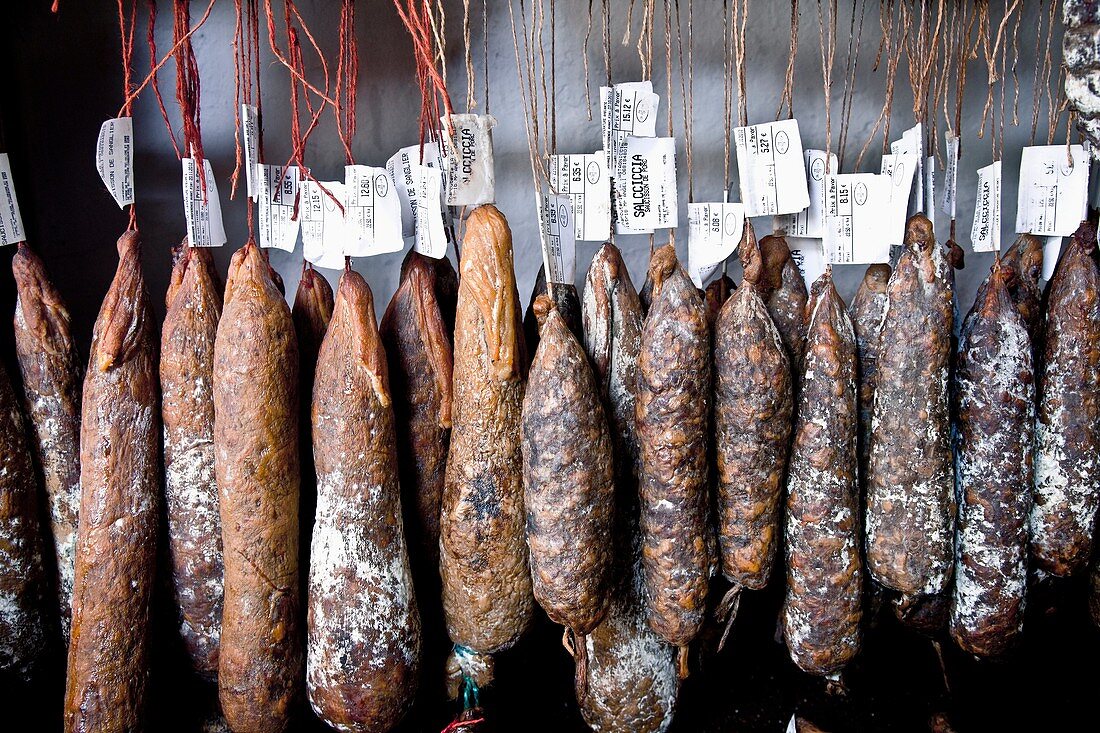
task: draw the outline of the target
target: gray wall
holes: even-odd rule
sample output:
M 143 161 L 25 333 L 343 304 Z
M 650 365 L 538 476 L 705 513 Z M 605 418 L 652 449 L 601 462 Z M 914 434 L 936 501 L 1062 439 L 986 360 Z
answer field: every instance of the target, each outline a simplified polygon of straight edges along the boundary
M 79 335 L 85 340 L 116 263 L 112 244 L 127 222 L 97 179 L 92 154 L 101 121 L 117 113 L 121 96 L 115 4 L 101 2 L 62 2 L 60 16 L 51 16 L 46 2 L 19 3 L 0 33 L 0 61 L 6 64 L 5 86 L 0 103 L 24 216 L 34 246 L 42 252 L 75 313 Z M 353 144 L 359 163 L 382 165 L 397 148 L 416 142 L 419 99 L 407 37 L 389 0 L 364 0 L 357 18 L 361 52 L 358 135 Z M 507 2 L 491 0 L 489 27 L 491 110 L 500 122 L 495 130 L 498 204 L 512 224 L 519 286 L 524 302 L 541 261 Z M 229 244 L 215 254 L 223 271 L 233 250 L 246 238 L 245 199 L 228 200 L 228 180 L 233 164 L 233 4 L 222 0 L 194 41 L 202 78 L 202 119 L 205 149 L 218 177 Z M 183 235 L 179 164 L 172 151 L 152 93 L 146 91 L 136 105 L 138 210 L 147 253 L 146 269 L 155 298 L 160 301 L 167 281 L 170 249 Z M 722 4 L 717 0 L 694 0 L 695 188 L 697 200 L 720 200 L 722 189 Z M 604 76 L 598 17 L 589 47 L 589 79 L 584 79 L 581 48 L 585 31 L 588 0 L 558 0 L 557 47 L 559 152 L 589 152 L 599 147 L 599 123 L 587 119 L 584 86 L 591 83 L 594 102 Z M 747 59 L 749 122 L 773 119 L 787 59 L 789 4 L 759 0 L 752 4 Z M 960 240 L 968 250 L 967 267 L 961 276 L 960 299 L 965 312 L 992 256 L 969 253 L 969 232 L 977 170 L 992 160 L 990 141 L 975 139 L 987 86 L 984 61 L 970 63 L 959 186 Z M 1028 144 L 1038 3 L 1028 1 L 1019 31 L 1020 127 L 1005 130 L 1003 227 L 1006 245 L 1012 240 L 1019 147 Z M 805 146 L 824 147 L 824 118 L 816 3 L 803 2 L 794 100 Z M 878 3 L 868 1 L 847 153 L 842 167 L 849 172 L 882 104 L 886 70 L 871 71 L 879 39 Z M 263 66 L 265 139 L 269 161 L 280 162 L 289 154 L 288 75 L 276 62 Z M 341 175 L 343 157 L 330 116 L 310 144 L 305 160 L 322 179 Z M 447 0 L 449 79 L 456 108 L 465 108 L 460 0 Z M 634 46 L 622 47 L 627 0 L 613 0 L 614 79 L 638 80 L 641 68 Z M 402 254 L 355 261 L 373 286 L 380 311 L 394 290 Z M 337 13 L 335 2 L 298 0 L 323 48 L 335 50 Z M 912 123 L 910 91 L 904 65 L 899 71 L 891 137 L 897 138 Z M 834 83 L 833 130 L 837 129 L 850 7 L 843 7 Z M 649 237 L 619 238 L 636 282 L 641 282 L 648 253 Z M 687 181 L 677 78 L 675 132 L 680 141 L 680 220 L 686 223 Z M 273 253 L 273 262 L 283 274 L 292 298 L 301 264 L 300 248 L 295 254 Z M 658 16 L 653 80 L 666 105 L 662 21 Z M 170 46 L 170 5 L 162 2 L 157 34 L 161 53 Z M 843 295 L 850 297 L 864 268 L 838 268 Z M 174 67 L 170 62 L 161 77 L 171 113 L 174 106 Z M 577 280 L 581 281 L 596 243 L 580 243 Z M 480 17 L 472 25 L 478 83 L 482 73 Z M 135 60 L 140 70 L 148 69 L 148 49 L 139 41 Z M 861 169 L 878 171 L 878 155 L 867 154 Z M 945 239 L 948 221 L 937 213 L 937 229 Z M 686 229 L 676 236 L 682 254 L 686 243 Z M 641 1 L 633 14 L 635 30 L 641 21 Z M 192 3 L 196 19 L 207 3 Z M 686 27 L 687 0 L 680 0 L 681 12 Z M 771 222 L 760 221 L 757 229 L 767 233 Z M 145 34 L 144 6 L 138 34 Z

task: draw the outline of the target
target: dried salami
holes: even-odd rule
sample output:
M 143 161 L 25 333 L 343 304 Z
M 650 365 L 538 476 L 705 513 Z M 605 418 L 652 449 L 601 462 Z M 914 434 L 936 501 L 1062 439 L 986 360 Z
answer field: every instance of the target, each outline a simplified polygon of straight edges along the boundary
M 801 364 L 805 348 L 808 315 L 807 306 L 808 297 L 806 285 L 792 256 L 784 234 L 773 234 L 762 238 L 759 244 L 763 260 L 763 271 L 759 282 L 761 295 L 765 300 L 770 314 L 782 337 L 788 352 L 797 383 L 801 370 Z
M 1042 343 L 1043 314 L 1042 291 L 1039 284 L 1042 274 L 1044 257 L 1042 240 L 1030 234 L 1021 234 L 1014 243 L 1001 256 L 1001 265 L 1005 273 L 1008 290 L 1025 323 L 1034 349 L 1038 350 Z
M 735 291 L 736 287 L 732 279 L 724 274 L 706 286 L 704 293 L 704 300 L 707 308 L 708 320 L 713 331 L 715 322 L 722 307 Z
M 548 292 L 544 266 L 540 267 L 523 323 L 526 345 L 532 355 L 538 345 L 540 337 L 539 323 L 535 310 L 535 303 L 539 296 L 549 294 L 554 301 L 560 315 L 569 329 L 579 341 L 582 337 L 581 305 L 577 289 L 573 284 L 554 283 L 552 288 Z
M 861 496 L 865 494 L 867 470 L 869 455 L 875 379 L 878 368 L 879 335 L 888 302 L 887 287 L 891 272 L 889 265 L 873 264 L 868 267 L 860 284 L 849 311 L 856 337 L 858 362 L 859 406 L 859 479 L 861 487 Z
M 838 672 L 859 652 L 861 641 L 862 568 L 860 554 L 860 505 L 856 480 L 857 462 L 858 400 L 856 386 L 856 346 L 854 332 L 843 302 L 834 285 L 829 271 L 814 283 L 810 309 L 804 377 L 798 403 L 787 488 L 786 520 L 787 588 L 782 611 L 782 625 L 790 657 L 803 671 L 824 676 Z
M 160 444 L 157 344 L 153 315 L 141 269 L 140 245 L 137 231 L 126 231 L 118 241 L 119 266 L 97 317 L 83 392 L 81 439 L 81 503 L 75 567 L 72 628 L 69 650 L 65 708 L 65 733 L 92 731 L 128 731 L 140 729 L 148 671 L 148 644 L 157 541 Z

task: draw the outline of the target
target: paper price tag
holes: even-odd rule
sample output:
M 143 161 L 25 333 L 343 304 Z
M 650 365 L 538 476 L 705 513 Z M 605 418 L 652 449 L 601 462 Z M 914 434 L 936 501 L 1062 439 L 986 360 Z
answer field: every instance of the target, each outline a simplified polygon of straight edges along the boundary
M 401 205 L 396 188 L 386 169 L 362 165 L 347 165 L 345 169 L 345 217 L 348 236 L 343 254 L 354 257 L 361 257 L 401 251 L 405 245 L 402 236 Z
M 259 190 L 258 182 L 259 174 L 257 167 L 260 163 L 258 154 L 259 136 L 259 118 L 258 107 L 254 105 L 241 104 L 241 128 L 245 158 L 246 188 L 249 199 L 258 200 Z
M 447 206 L 474 206 L 493 202 L 495 198 L 495 175 L 491 129 L 497 122 L 492 116 L 472 114 L 455 114 L 441 118 L 442 135 L 447 153 L 448 168 L 446 198 Z
M 935 204 L 936 174 L 935 155 L 926 158 L 923 168 L 924 174 L 924 207 L 923 211 L 927 213 L 928 218 L 934 220 Z
M 191 247 L 209 247 L 225 245 L 227 239 L 224 229 L 217 186 L 209 160 L 203 159 L 203 174 L 207 188 L 204 193 L 194 159 L 189 157 L 182 159 L 183 181 L 183 196 L 188 242 Z
M 914 186 L 911 190 L 907 213 L 909 215 L 925 211 L 925 195 L 924 191 L 925 179 L 924 166 L 925 160 L 924 149 L 923 126 L 920 122 L 904 132 L 901 140 L 891 143 L 891 155 L 910 155 L 915 156 L 916 164 Z
M 1043 250 L 1043 256 L 1042 279 L 1048 283 L 1052 277 L 1060 254 L 1063 236 L 1049 236 L 1045 238 Z
M 825 272 L 827 264 L 821 239 L 791 237 L 787 236 L 787 242 L 791 252 L 792 259 L 798 268 L 808 288 Z
M 788 215 L 785 220 L 785 227 L 789 236 L 819 238 L 823 236 L 823 216 L 825 205 L 825 195 L 826 155 L 825 151 L 811 149 L 804 151 L 805 168 L 810 206 L 800 212 Z M 828 170 L 830 174 L 838 174 L 838 162 L 836 154 L 830 154 Z
M 8 154 L 0 152 L 0 245 L 8 245 L 27 240 L 14 187 Z
M 893 181 L 890 176 L 862 173 L 831 176 L 826 177 L 826 213 L 824 246 L 826 261 L 835 264 L 868 264 L 889 261 L 891 239 L 896 239 L 894 224 L 896 217 L 891 196 Z
M 264 248 L 274 248 L 290 252 L 294 250 L 301 224 L 301 217 L 293 218 L 295 201 L 299 192 L 299 169 L 295 166 L 260 165 L 256 167 L 258 188 L 259 230 L 260 246 Z
M 330 269 L 344 268 L 344 253 L 349 236 L 343 215 L 337 202 L 345 199 L 345 184 L 338 181 L 321 182 L 306 180 L 301 183 L 300 211 L 304 258 L 315 266 Z
M 133 151 L 133 125 L 131 117 L 120 117 L 107 120 L 102 124 L 97 141 L 96 158 L 96 168 L 108 191 L 121 209 L 134 202 Z
M 626 191 L 625 208 L 619 212 L 624 232 L 645 232 L 660 228 L 675 228 L 678 222 L 675 158 L 675 139 L 670 137 L 654 138 L 627 137 L 627 150 L 629 182 Z
M 735 128 L 734 135 L 741 195 L 748 216 L 771 216 L 796 213 L 810 206 L 803 151 L 797 120 L 791 119 L 777 122 Z
M 610 237 L 611 219 L 611 181 L 604 153 L 591 154 L 550 155 L 549 174 L 551 191 L 570 195 L 576 239 L 583 241 L 605 241 Z
M 386 166 L 392 180 L 395 184 L 401 205 L 402 231 L 403 236 L 410 237 L 415 235 L 415 216 L 417 191 L 420 187 L 413 171 L 413 167 L 418 165 L 442 171 L 443 161 L 438 143 L 425 143 L 422 157 L 419 145 L 402 148 L 389 159 Z
M 415 203 L 414 218 L 415 241 L 414 248 L 417 252 L 436 259 L 445 257 L 448 243 L 441 199 L 443 185 L 441 169 L 413 163 L 411 167 L 411 172 L 416 188 L 410 192 L 411 200 Z
M 902 245 L 914 177 L 918 170 L 919 159 L 916 155 L 909 153 L 883 155 L 879 173 L 890 180 L 890 201 L 889 206 L 890 226 L 889 245 Z
M 601 126 L 603 147 L 608 169 L 612 175 L 614 197 L 616 205 L 614 211 L 616 223 L 620 224 L 620 218 L 625 221 L 624 211 L 628 205 L 627 192 L 629 185 L 626 146 L 628 137 L 655 137 L 659 96 L 653 92 L 650 80 L 618 84 L 611 87 L 601 87 Z M 619 225 L 616 229 L 621 232 L 644 233 Z
M 743 235 L 745 220 L 745 206 L 740 203 L 700 203 L 690 202 L 688 206 L 688 271 L 696 287 L 702 288 L 706 281 L 737 248 Z
M 990 251 L 999 251 L 1001 247 L 1001 161 L 997 160 L 988 166 L 978 170 L 978 179 L 974 218 L 971 235 L 973 249 L 977 252 Z
M 1070 236 L 1087 214 L 1089 157 L 1081 145 L 1070 146 L 1068 157 L 1065 145 L 1024 147 L 1021 158 L 1016 226 L 1017 233 L 1029 232 L 1041 236 Z
M 563 194 L 543 193 L 540 204 L 540 216 L 542 227 L 541 241 L 545 271 L 549 283 L 574 284 L 576 264 L 576 241 L 570 196 Z
M 948 135 L 946 139 L 946 168 L 944 180 L 944 191 L 942 205 L 942 211 L 953 219 L 956 219 L 957 181 L 959 150 L 959 140 L 957 136 Z

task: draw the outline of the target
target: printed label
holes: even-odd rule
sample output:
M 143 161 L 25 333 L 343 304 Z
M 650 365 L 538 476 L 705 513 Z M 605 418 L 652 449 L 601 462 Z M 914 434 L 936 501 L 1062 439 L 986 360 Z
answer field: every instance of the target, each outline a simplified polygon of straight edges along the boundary
M 620 213 L 621 233 L 647 232 L 660 228 L 675 228 L 678 222 L 675 158 L 675 139 L 670 137 L 652 138 L 628 137 L 626 146 L 628 179 L 626 206 Z
M 246 186 L 247 195 L 251 199 L 256 200 L 259 194 L 257 165 L 260 163 L 258 150 L 260 133 L 258 107 L 254 105 L 241 104 L 241 128 L 245 158 Z
M 956 218 L 957 184 L 957 179 L 959 152 L 959 140 L 957 136 L 948 135 L 946 139 L 946 168 L 944 180 L 944 191 L 942 207 L 942 211 L 953 219 Z
M 107 189 L 121 209 L 134 202 L 133 153 L 133 123 L 131 117 L 120 117 L 107 120 L 102 124 L 97 141 L 96 160 L 97 170 Z
M 614 215 L 617 225 L 620 218 L 625 219 L 629 182 L 626 148 L 628 137 L 654 137 L 660 97 L 653 92 L 651 81 L 621 83 L 610 87 L 601 87 L 601 122 L 603 149 L 607 160 L 607 167 L 613 177 L 613 191 L 615 203 Z
M 452 206 L 474 206 L 493 202 L 495 198 L 495 175 L 491 129 L 497 122 L 492 116 L 472 114 L 454 114 L 441 118 L 442 135 L 447 153 L 446 159 L 448 164 L 446 203 Z
M 259 234 L 260 246 L 264 248 L 274 248 L 290 252 L 294 250 L 300 229 L 301 217 L 294 218 L 294 207 L 299 189 L 299 169 L 295 166 L 282 166 L 258 164 L 257 169 L 258 186 Z
M 798 268 L 805 282 L 808 287 L 824 274 L 827 265 L 822 240 L 813 238 L 788 237 L 787 242 L 791 251 L 792 259 Z
M 320 182 L 307 180 L 302 182 L 299 210 L 303 244 L 303 255 L 305 260 L 320 268 L 339 269 L 344 267 L 344 253 L 349 236 L 343 215 L 337 202 L 345 199 L 344 183 L 337 181 Z
M 354 257 L 362 257 L 400 251 L 405 247 L 402 235 L 401 204 L 396 188 L 386 169 L 362 165 L 347 165 L 345 169 L 345 216 L 348 236 L 343 254 Z
M 935 205 L 936 173 L 936 167 L 935 155 L 926 157 L 923 169 L 924 173 L 924 207 L 923 211 L 927 213 L 929 219 L 934 219 Z
M 809 206 L 801 212 L 788 215 L 779 225 L 785 227 L 789 236 L 819 238 L 823 236 L 823 229 L 825 201 L 826 151 L 811 149 L 804 151 L 805 171 L 808 186 Z M 828 169 L 829 174 L 838 174 L 838 162 L 836 154 L 830 154 Z
M 193 157 L 182 158 L 183 182 L 183 199 L 188 240 L 189 245 L 193 247 L 208 247 L 225 245 L 227 239 L 224 229 L 217 186 L 209 160 L 203 159 L 203 174 L 207 188 L 204 193 Z
M 973 250 L 977 252 L 1000 251 L 1001 245 L 1001 161 L 997 160 L 988 166 L 978 170 L 978 179 L 974 218 L 971 235 Z
M 542 224 L 542 235 L 541 240 L 545 272 L 549 283 L 574 284 L 576 264 L 576 242 L 570 196 L 563 194 L 544 193 L 541 201 L 540 216 Z
M 917 123 L 914 127 L 907 130 L 902 134 L 902 139 L 891 143 L 891 155 L 910 155 L 915 156 L 916 164 L 914 179 L 914 186 L 910 193 L 910 198 L 907 208 L 907 214 L 911 215 L 925 211 L 925 195 L 924 190 L 925 178 L 924 167 L 925 159 L 924 150 L 923 127 L 922 123 Z
M 690 202 L 688 206 L 688 271 L 696 287 L 702 288 L 706 282 L 726 259 L 736 250 L 743 236 L 745 219 L 745 206 L 741 203 L 700 203 Z
M 14 187 L 8 154 L 0 152 L 0 245 L 8 245 L 27 240 Z
M 611 218 L 611 181 L 604 153 L 556 155 L 550 157 L 549 173 L 551 191 L 570 196 L 576 239 L 583 241 L 605 241 L 610 238 Z
M 1024 147 L 1021 158 L 1016 225 L 1017 233 L 1029 232 L 1041 236 L 1071 236 L 1087 214 L 1089 157 L 1081 145 L 1070 146 L 1068 154 L 1066 145 Z
M 914 177 L 918 171 L 919 158 L 914 153 L 886 154 L 882 158 L 880 174 L 890 179 L 890 203 L 889 207 L 890 237 L 888 244 L 899 246 L 903 244 L 905 224 L 907 219 Z
M 415 251 L 435 259 L 440 259 L 446 256 L 448 242 L 441 198 L 441 193 L 443 188 L 442 171 L 438 168 L 412 163 L 411 172 L 415 185 L 415 190 L 410 190 L 410 199 L 415 205 L 414 225 L 415 237 L 414 247 Z
M 831 176 L 826 177 L 826 214 L 824 246 L 826 261 L 835 264 L 868 264 L 889 261 L 891 239 L 896 239 L 894 205 L 891 195 L 894 188 L 892 176 L 863 173 Z
M 790 119 L 777 122 L 735 128 L 734 135 L 741 195 L 748 217 L 771 216 L 796 213 L 810 206 L 803 151 L 797 119 Z
M 416 232 L 416 204 L 417 191 L 422 187 L 414 176 L 413 167 L 417 165 L 442 170 L 443 162 L 438 144 L 433 142 L 427 142 L 423 148 L 423 156 L 418 145 L 409 146 L 401 149 L 389 159 L 386 166 L 392 180 L 395 184 L 401 205 L 402 233 L 404 237 L 414 236 Z

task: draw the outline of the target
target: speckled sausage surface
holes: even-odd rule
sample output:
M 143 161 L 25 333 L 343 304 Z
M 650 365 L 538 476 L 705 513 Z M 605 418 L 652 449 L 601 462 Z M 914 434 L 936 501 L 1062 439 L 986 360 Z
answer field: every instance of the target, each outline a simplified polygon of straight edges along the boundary
M 81 503 L 75 567 L 72 631 L 70 640 L 65 705 L 65 733 L 124 732 L 140 729 L 148 670 L 148 637 L 157 543 L 160 444 L 161 437 L 157 369 L 157 342 L 150 303 L 141 269 L 140 242 L 136 231 L 128 231 L 118 240 L 119 266 L 97 317 L 83 392 L 81 439 Z
M 1049 285 L 1038 391 L 1034 504 L 1030 520 L 1032 555 L 1038 567 L 1056 576 L 1068 576 L 1085 568 L 1091 553 L 1096 513 L 1100 500 L 1100 320 L 1100 271 L 1089 253 L 1096 248 L 1096 225 L 1083 223 L 1065 247 Z
M 856 336 L 858 364 L 859 406 L 859 457 L 861 496 L 865 493 L 865 488 L 870 447 L 870 440 L 874 393 L 874 384 L 878 368 L 879 335 L 888 302 L 887 287 L 891 272 L 888 264 L 872 264 L 867 269 L 849 309 L 849 313 Z
M 946 250 L 936 244 L 931 222 L 919 213 L 907 222 L 906 247 L 888 284 L 888 307 L 881 330 L 868 469 L 866 521 L 868 563 L 873 576 L 880 584 L 906 594 L 934 594 L 944 592 L 952 576 L 955 503 L 949 396 L 953 318 L 952 294 Z
M 792 363 L 792 373 L 800 376 L 802 359 L 805 351 L 805 342 L 808 316 L 807 311 L 808 295 L 806 285 L 793 259 L 785 237 L 781 233 L 763 237 L 760 241 L 760 248 L 763 259 L 763 269 L 760 280 L 761 297 L 765 300 L 770 314 L 782 337 Z
M 1043 298 L 1040 283 L 1044 261 L 1043 242 L 1036 236 L 1029 234 L 1021 234 L 1013 244 L 1001 255 L 1001 263 L 1004 270 L 1008 291 L 1027 328 L 1034 349 L 1039 350 L 1042 345 L 1043 317 Z
M 30 422 L 29 443 L 42 474 L 49 508 L 50 531 L 47 545 L 54 553 L 57 575 L 56 584 L 63 636 L 67 642 L 71 619 L 73 576 L 80 496 L 80 461 L 79 440 L 81 417 L 82 366 L 72 334 L 70 313 L 50 280 L 42 261 L 22 242 L 12 261 L 17 297 L 14 322 L 15 344 L 23 388 L 24 406 Z
M 861 639 L 862 567 L 860 553 L 860 506 L 856 481 L 858 409 L 855 336 L 844 304 L 827 272 L 813 286 L 805 363 L 806 367 L 799 399 L 789 471 L 786 519 L 787 590 L 780 619 L 791 658 L 800 668 L 812 674 L 827 675 L 839 671 L 860 651 Z
M 957 371 L 958 409 L 957 465 L 959 488 L 959 509 L 955 577 L 950 619 L 950 633 L 963 650 L 979 656 L 993 656 L 1005 650 L 1022 630 L 1027 578 L 1028 515 L 1031 507 L 1032 462 L 1034 407 L 1034 375 L 1031 346 L 1026 323 L 1009 293 L 1006 268 L 996 263 L 981 294 L 963 323 Z
M 520 437 L 520 416 L 525 383 L 523 369 L 527 360 L 522 335 L 513 267 L 511 234 L 504 216 L 492 205 L 475 208 L 467 222 L 462 257 L 454 345 L 452 429 L 441 509 L 440 541 L 443 600 L 449 634 L 454 642 L 480 653 L 492 653 L 512 646 L 528 628 L 534 611 L 525 534 Z
M 710 336 L 702 296 L 678 262 L 672 244 L 655 251 L 649 269 L 654 295 L 643 329 L 636 384 L 636 417 L 641 460 L 641 528 L 643 539 L 643 561 L 651 627 L 670 644 L 684 648 L 696 636 L 704 621 L 710 562 L 707 544 L 708 494 L 708 439 L 711 395 Z
M 256 245 L 250 242 L 234 254 L 215 345 L 214 388 L 215 414 L 215 460 L 222 521 L 225 571 L 224 604 L 219 667 L 219 696 L 226 719 L 235 732 L 273 733 L 286 730 L 303 678 L 299 576 L 298 350 L 290 311 L 271 278 L 268 264 Z
M 318 506 L 312 540 L 308 601 L 307 678 L 310 702 L 318 717 L 340 731 L 381 731 L 393 729 L 411 706 L 418 684 L 420 657 L 420 627 L 401 515 L 393 412 L 387 377 L 386 357 L 375 323 L 373 297 L 361 274 L 348 270 L 340 280 L 332 319 L 318 356 L 312 407 L 313 440 L 318 482 Z

